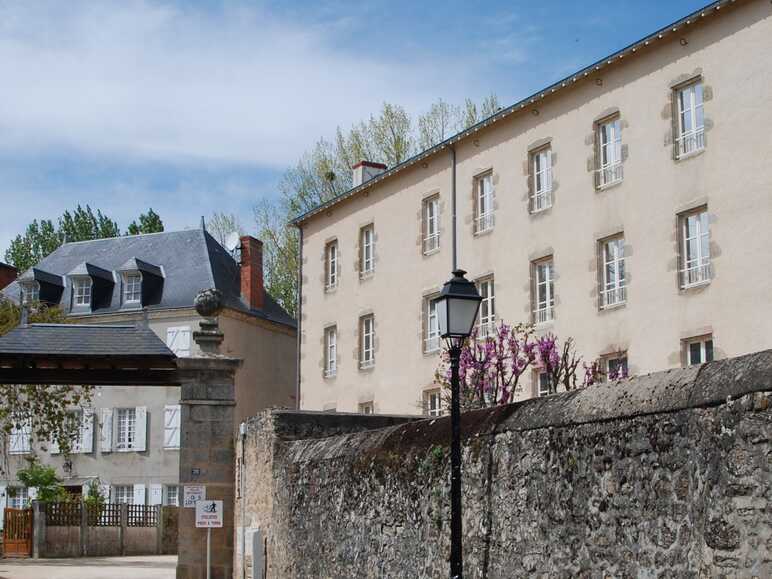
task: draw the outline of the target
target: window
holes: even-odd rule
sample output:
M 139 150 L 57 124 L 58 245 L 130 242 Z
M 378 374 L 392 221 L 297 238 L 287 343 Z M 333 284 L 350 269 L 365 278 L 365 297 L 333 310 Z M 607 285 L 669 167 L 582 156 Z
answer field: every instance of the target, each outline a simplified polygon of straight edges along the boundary
M 619 118 L 615 118 L 598 123 L 597 130 L 598 153 L 596 176 L 596 187 L 602 188 L 621 181 L 623 177 L 621 137 L 621 126 Z
M 26 454 L 31 452 L 31 435 L 32 429 L 29 422 L 24 422 L 26 423 L 16 425 L 12 428 L 8 436 L 9 445 L 8 450 L 8 454 Z
M 607 380 L 611 381 L 623 379 L 628 377 L 628 362 L 626 353 L 619 353 L 615 354 L 604 356 L 601 364 L 606 375 Z
M 712 361 L 714 357 L 713 342 L 712 335 L 688 340 L 685 344 L 686 348 L 686 360 L 688 366 L 697 365 Z
M 551 380 L 550 375 L 546 372 L 539 372 L 537 379 L 537 393 L 538 397 L 546 396 L 550 394 L 550 386 Z
M 554 307 L 555 303 L 554 294 L 554 268 L 553 261 L 550 257 L 549 259 L 534 263 L 535 282 L 534 303 L 534 322 L 537 324 L 549 322 L 554 319 Z
M 705 145 L 704 133 L 703 90 L 702 83 L 698 81 L 686 86 L 679 88 L 675 91 L 677 114 L 676 158 L 680 158 L 704 149 Z
M 360 368 L 363 369 L 373 367 L 375 363 L 374 354 L 374 340 L 375 336 L 374 321 L 374 315 L 370 315 L 360 318 Z
M 171 327 L 167 328 L 167 338 L 166 343 L 168 348 L 178 357 L 186 357 L 191 355 L 191 330 L 189 326 L 180 326 L 178 327 Z
M 74 280 L 73 295 L 74 293 L 74 306 L 91 306 L 92 282 L 91 278 L 78 278 Z
M 29 493 L 29 489 L 25 487 L 9 487 L 7 493 L 7 507 L 14 509 L 23 509 L 28 508 L 30 499 Z
M 711 277 L 711 273 L 708 214 L 705 208 L 698 211 L 683 215 L 681 219 L 681 261 L 682 265 L 680 282 L 683 289 L 696 285 L 709 282 Z
M 478 337 L 486 337 L 495 330 L 495 300 L 494 281 L 492 277 L 478 282 L 478 290 L 482 299 L 479 310 L 478 319 Z
M 493 202 L 493 185 L 492 172 L 475 178 L 475 234 L 483 233 L 492 229 L 494 225 Z
M 130 450 L 134 448 L 136 440 L 136 408 L 121 408 L 116 410 L 116 432 L 117 436 L 116 441 L 116 449 L 121 450 Z
M 141 294 L 142 278 L 141 273 L 135 272 L 124 274 L 124 303 L 141 303 L 142 293 Z
M 36 280 L 31 282 L 25 282 L 20 284 L 21 294 L 21 300 L 23 304 L 30 304 L 39 301 L 39 297 L 40 285 Z
M 602 268 L 601 276 L 600 301 L 601 309 L 617 306 L 625 303 L 626 299 L 624 246 L 624 238 L 620 236 L 600 242 L 600 256 Z
M 439 322 L 437 308 L 437 298 L 427 298 L 425 301 L 425 327 L 424 352 L 429 353 L 438 351 L 440 347 Z
M 164 409 L 164 448 L 169 449 L 180 449 L 180 427 L 181 409 L 180 405 L 167 405 Z
M 531 201 L 531 212 L 535 213 L 552 207 L 552 169 L 551 148 L 545 148 L 531 153 L 531 178 L 532 182 Z
M 179 487 L 176 485 L 167 485 L 165 488 L 165 497 L 164 504 L 168 506 L 179 506 Z
M 423 239 L 423 253 L 427 254 L 439 249 L 439 196 L 435 195 L 423 201 L 422 219 Z
M 441 390 L 438 388 L 430 390 L 424 392 L 424 410 L 426 415 L 431 416 L 440 416 L 444 414 L 441 395 Z
M 367 414 L 369 415 L 374 414 L 374 403 L 371 401 L 367 402 L 361 403 L 358 406 L 358 410 L 360 414 Z
M 372 225 L 368 225 L 360 230 L 360 275 L 362 276 L 373 272 L 375 263 L 374 258 L 374 229 Z
M 331 241 L 326 245 L 325 252 L 325 267 L 326 271 L 325 276 L 325 288 L 329 290 L 337 286 L 338 276 L 338 245 L 337 241 Z
M 134 490 L 132 485 L 118 485 L 113 487 L 113 502 L 119 504 L 134 504 Z
M 91 407 L 77 410 L 68 412 L 74 424 L 79 424 L 79 435 L 77 440 L 73 441 L 72 450 L 73 453 L 93 453 L 94 411 Z M 58 445 L 54 442 L 52 446 L 51 452 L 59 452 Z
M 336 325 L 325 329 L 325 349 L 324 372 L 324 377 L 333 377 L 336 375 L 337 367 L 337 330 Z

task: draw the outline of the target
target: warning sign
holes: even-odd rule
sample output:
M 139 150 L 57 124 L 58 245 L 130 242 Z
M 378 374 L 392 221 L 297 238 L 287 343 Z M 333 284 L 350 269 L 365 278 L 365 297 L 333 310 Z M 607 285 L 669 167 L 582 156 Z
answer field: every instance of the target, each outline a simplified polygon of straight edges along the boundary
M 223 501 L 219 500 L 205 500 L 196 502 L 195 507 L 195 524 L 197 528 L 221 528 L 223 525 Z
M 184 485 L 183 502 L 183 507 L 194 508 L 197 502 L 206 499 L 206 487 L 203 485 Z

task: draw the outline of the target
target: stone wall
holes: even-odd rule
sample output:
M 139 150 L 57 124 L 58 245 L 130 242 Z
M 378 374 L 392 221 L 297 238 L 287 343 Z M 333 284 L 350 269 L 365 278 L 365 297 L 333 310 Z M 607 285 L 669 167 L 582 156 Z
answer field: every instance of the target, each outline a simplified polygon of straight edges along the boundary
M 497 408 L 464 414 L 464 553 L 466 578 L 507 578 L 532 576 L 587 577 L 699 577 L 707 576 L 772 577 L 772 515 L 770 475 L 772 420 L 768 399 L 772 389 L 772 354 L 771 350 L 693 368 L 664 372 Z M 369 424 L 362 416 L 272 412 L 250 420 L 244 442 L 244 482 L 236 501 L 237 533 L 261 537 L 261 550 L 237 548 L 234 577 L 241 577 L 242 564 L 255 579 L 251 555 L 257 551 L 269 577 L 369 577 L 410 578 L 447 576 L 449 544 L 448 418 L 414 421 L 384 418 Z

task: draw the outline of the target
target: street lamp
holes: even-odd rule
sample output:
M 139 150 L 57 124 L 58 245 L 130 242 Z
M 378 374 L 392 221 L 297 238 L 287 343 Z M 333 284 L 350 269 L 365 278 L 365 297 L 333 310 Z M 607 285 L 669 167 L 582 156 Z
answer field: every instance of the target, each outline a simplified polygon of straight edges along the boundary
M 446 340 L 451 366 L 451 538 L 450 575 L 451 579 L 462 579 L 463 573 L 462 550 L 461 458 L 460 425 L 460 390 L 459 365 L 462 346 L 472 331 L 482 299 L 473 283 L 466 279 L 464 270 L 456 269 L 451 279 L 445 283 L 437 302 L 438 323 L 440 336 Z

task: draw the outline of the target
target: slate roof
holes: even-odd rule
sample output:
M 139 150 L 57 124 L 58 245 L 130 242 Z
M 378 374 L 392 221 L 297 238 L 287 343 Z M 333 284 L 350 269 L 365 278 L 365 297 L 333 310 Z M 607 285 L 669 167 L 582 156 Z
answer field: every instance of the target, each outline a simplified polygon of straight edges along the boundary
M 163 287 L 160 303 L 148 306 L 149 311 L 192 307 L 196 295 L 201 289 L 216 288 L 222 291 L 226 306 L 250 315 L 296 328 L 296 321 L 266 292 L 262 310 L 251 309 L 240 297 L 240 267 L 230 254 L 204 229 L 192 229 L 181 231 L 119 237 L 64 244 L 35 266 L 36 270 L 62 277 L 67 286 L 62 295 L 68 297 L 70 281 L 66 276 L 73 271 L 79 271 L 85 262 L 109 272 L 120 271 L 133 260 L 148 266 L 163 274 Z M 97 308 L 92 314 L 121 312 L 120 284 L 116 283 L 109 306 Z M 20 290 L 17 280 L 0 291 L 6 298 L 19 302 Z M 31 270 L 22 275 L 29 277 Z
M 174 359 L 175 355 L 153 331 L 146 327 L 130 325 L 116 326 L 65 324 L 33 324 L 26 326 L 19 326 L 0 337 L 0 357 L 7 355 L 18 355 L 56 357 L 82 357 L 86 356 L 119 358 L 120 357 L 156 357 Z

